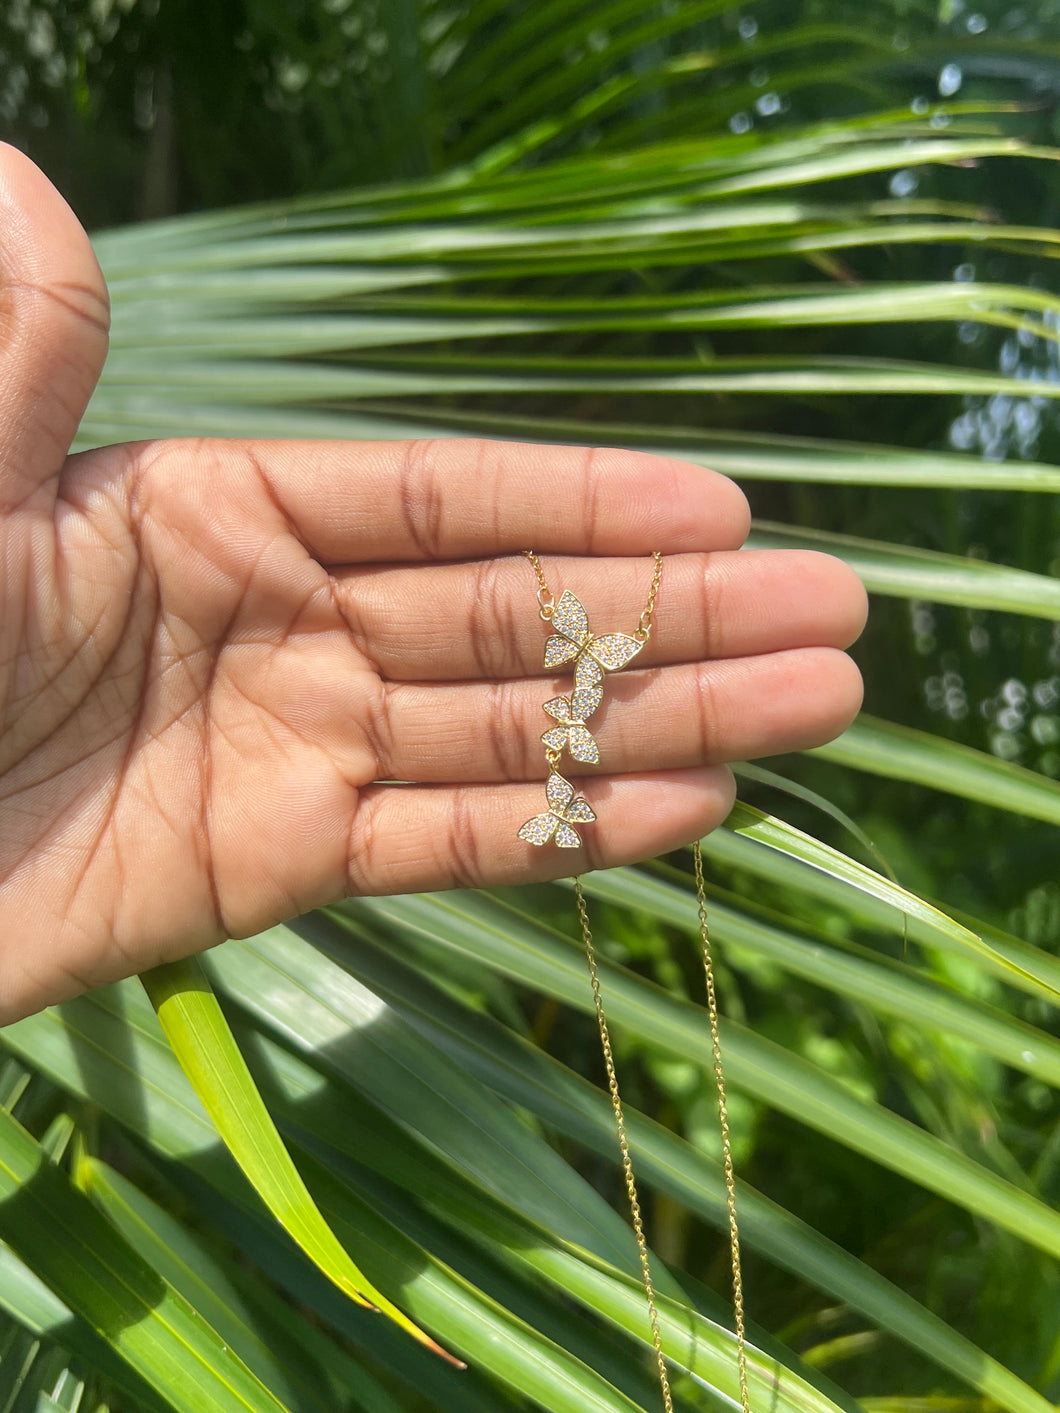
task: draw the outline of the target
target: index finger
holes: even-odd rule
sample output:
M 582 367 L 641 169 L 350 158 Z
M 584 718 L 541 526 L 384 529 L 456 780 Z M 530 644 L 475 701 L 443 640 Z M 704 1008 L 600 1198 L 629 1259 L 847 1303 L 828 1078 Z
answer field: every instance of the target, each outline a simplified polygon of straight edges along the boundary
M 400 442 L 328 442 L 264 441 L 229 445 L 247 448 L 270 492 L 303 542 L 323 563 L 454 560 L 533 548 L 549 554 L 631 555 L 737 549 L 749 529 L 749 510 L 742 492 L 729 478 L 689 463 L 633 450 L 545 445 L 475 439 L 443 438 Z

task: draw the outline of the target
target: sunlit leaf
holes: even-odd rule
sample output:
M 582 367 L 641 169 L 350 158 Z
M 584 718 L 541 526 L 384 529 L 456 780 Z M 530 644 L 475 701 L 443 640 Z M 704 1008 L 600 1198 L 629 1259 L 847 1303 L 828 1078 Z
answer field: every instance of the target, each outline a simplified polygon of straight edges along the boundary
M 281 1139 L 248 1070 L 203 970 L 196 959 L 166 964 L 141 977 L 167 1037 L 211 1119 L 262 1200 L 311 1259 L 352 1299 L 377 1309 L 434 1352 L 444 1351 L 368 1282 L 322 1218 Z
M 206 1407 L 225 1413 L 283 1413 L 284 1405 L 263 1386 L 196 1311 L 164 1281 L 48 1159 L 29 1134 L 4 1111 L 0 1109 L 0 1236 L 59 1300 L 82 1318 L 102 1339 L 176 1409 L 199 1413 Z

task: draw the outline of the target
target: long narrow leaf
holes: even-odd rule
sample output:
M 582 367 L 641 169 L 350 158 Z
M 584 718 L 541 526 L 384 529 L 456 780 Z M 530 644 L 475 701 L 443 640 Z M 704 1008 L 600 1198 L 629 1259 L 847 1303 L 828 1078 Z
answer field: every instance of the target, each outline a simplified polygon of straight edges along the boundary
M 25 1263 L 6 1245 L 0 1242 L 0 1309 L 35 1338 L 56 1344 L 128 1395 L 137 1407 L 150 1413 L 168 1413 L 171 1405 L 137 1375 L 128 1363 L 78 1315 L 62 1302 Z
M 62 1302 L 81 1316 L 130 1366 L 182 1413 L 200 1413 L 207 1407 L 220 1413 L 285 1413 L 284 1406 L 263 1386 L 194 1309 L 165 1282 L 46 1158 L 34 1139 L 4 1111 L 0 1109 L 0 1235 Z
M 900 911 L 899 895 L 889 894 L 887 888 L 855 888 L 843 875 L 844 870 L 830 870 L 827 852 L 821 852 L 812 864 L 782 847 L 770 847 L 748 836 L 721 829 L 702 841 L 704 856 L 717 863 L 797 891 L 838 908 L 852 924 L 932 948 L 965 951 L 963 944 L 922 920 L 918 910 Z M 976 950 L 975 960 L 999 979 L 1053 1005 L 1060 988 L 1060 961 L 1051 954 L 998 931 L 981 920 L 964 919 L 965 927 L 972 920 L 985 948 Z M 684 927 L 690 916 L 681 890 L 666 884 L 668 890 L 654 896 L 654 905 L 662 909 L 669 920 Z M 661 882 L 620 871 L 612 871 L 586 884 L 588 888 L 605 890 L 613 883 L 616 891 L 635 890 Z M 1024 1037 L 1020 1055 L 1030 1063 L 1036 1059 L 1035 1045 L 1028 1045 L 1030 1034 L 1016 1029 Z M 1009 1046 L 1006 1060 L 1017 1064 Z M 729 915 L 723 902 L 720 917 Z
M 166 1279 L 192 1303 L 261 1380 L 300 1413 L 320 1413 L 353 1394 L 365 1413 L 400 1413 L 399 1405 L 371 1374 L 307 1321 L 292 1330 L 289 1307 L 260 1281 L 248 1282 L 241 1272 L 215 1252 L 207 1253 L 193 1234 L 114 1169 L 95 1158 L 83 1158 L 76 1171 L 77 1184 Z
M 1060 1088 L 1060 1041 L 1046 1032 L 1008 1015 L 1000 1008 L 973 1001 L 886 958 L 875 957 L 867 948 L 829 946 L 815 938 L 803 936 L 713 898 L 710 905 L 711 931 L 721 943 L 744 949 L 750 956 L 765 957 L 782 968 L 875 1013 L 962 1039 L 1010 1066 Z M 698 938 L 698 913 L 691 890 L 665 878 L 653 877 L 636 870 L 614 870 L 587 876 L 584 885 L 589 894 L 622 907 L 651 909 L 652 914 Z M 714 856 L 747 868 L 754 845 L 731 834 Z M 757 860 L 753 871 L 774 877 L 776 850 L 760 850 L 773 858 Z M 1027 988 L 1041 995 L 1041 985 Z
M 489 1017 L 464 1007 L 430 982 L 421 970 L 403 963 L 385 938 L 372 939 L 361 918 L 313 917 L 301 920 L 296 926 L 421 1024 L 426 1034 L 503 1095 L 595 1153 L 614 1158 L 614 1120 L 607 1094 Z M 768 1258 L 847 1304 L 1006 1408 L 1046 1413 L 1047 1405 L 1036 1392 L 883 1277 L 741 1181 L 739 1199 L 743 1239 Z M 627 1103 L 626 1114 L 636 1170 L 642 1180 L 670 1194 L 720 1230 L 727 1230 L 726 1192 L 720 1166 Z
M 814 749 L 812 753 L 821 758 L 892 779 L 904 780 L 1054 824 L 1060 823 L 1060 784 L 1048 777 L 973 749 L 912 728 L 864 714 L 834 742 Z
M 764 1102 L 1009 1231 L 1049 1254 L 1060 1255 L 1060 1217 L 1029 1191 L 1020 1189 L 884 1107 L 858 1098 L 823 1070 L 730 1020 L 723 1031 L 730 1082 Z M 592 1008 L 576 947 L 525 914 L 479 895 L 455 893 L 412 898 L 360 899 L 349 906 L 497 970 L 583 1010 Z M 673 997 L 612 963 L 601 961 L 601 976 L 610 1016 L 644 1041 L 667 1053 L 711 1066 L 709 1031 L 703 1010 Z
M 320 1215 L 274 1125 L 233 1038 L 204 972 L 195 958 L 156 968 L 141 978 L 172 1048 L 216 1127 L 261 1199 L 303 1250 L 337 1286 L 358 1303 L 378 1309 L 426 1347 L 450 1359 L 447 1354 L 365 1278 Z
M 161 1153 L 178 1148 L 184 1160 L 172 1177 L 196 1172 L 225 1208 L 262 1233 L 252 1246 L 273 1244 L 281 1232 L 261 1225 L 273 1221 L 246 1198 L 227 1165 L 219 1167 L 208 1150 L 218 1145 L 187 1079 L 178 1066 L 143 995 L 126 985 L 115 989 L 124 1001 L 102 992 L 64 1007 L 65 1020 L 52 1010 L 26 1019 L 5 1030 L 5 1041 L 19 1052 L 24 1044 L 44 1070 L 75 1093 L 85 1093 L 84 1060 L 98 1047 L 100 1067 L 93 1076 L 100 1102 Z M 464 1280 L 306 1158 L 300 1166 L 312 1179 L 313 1196 L 332 1226 L 363 1258 L 374 1284 L 399 1290 L 416 1317 L 438 1329 L 447 1342 L 517 1391 L 531 1391 L 552 1413 L 572 1413 L 588 1407 L 599 1413 L 632 1413 L 637 1405 L 570 1353 Z M 188 1117 L 198 1110 L 201 1131 L 210 1141 L 206 1152 L 187 1150 Z M 459 1377 L 454 1370 L 440 1364 L 440 1372 Z M 132 1047 L 137 1060 L 131 1067 L 127 1057 Z M 97 1222 L 104 1219 L 88 1205 Z
M 322 1072 L 338 1075 L 446 1160 L 461 1177 L 502 1202 L 509 1203 L 572 1242 L 592 1250 L 604 1260 L 637 1269 L 628 1227 L 590 1186 L 570 1169 L 543 1139 L 529 1130 L 487 1090 L 449 1065 L 375 994 L 309 947 L 287 928 L 275 928 L 248 942 L 235 942 L 205 957 L 205 966 L 224 992 L 269 1031 L 310 1058 Z
M 757 522 L 747 542 L 753 547 L 814 549 L 841 557 L 856 570 L 871 593 L 1024 614 L 1054 620 L 1060 618 L 1060 583 L 1055 578 L 977 560 L 904 546 L 897 546 L 843 534 L 807 529 L 795 530 L 768 522 Z

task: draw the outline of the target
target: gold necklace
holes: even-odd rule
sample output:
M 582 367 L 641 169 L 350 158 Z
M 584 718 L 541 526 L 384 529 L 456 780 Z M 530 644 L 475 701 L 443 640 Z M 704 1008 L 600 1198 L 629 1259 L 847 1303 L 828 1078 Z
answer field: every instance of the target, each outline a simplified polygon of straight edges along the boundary
M 528 821 L 519 829 L 519 837 L 538 847 L 553 841 L 558 847 L 575 848 L 582 844 L 575 825 L 595 822 L 595 813 L 558 770 L 564 748 L 576 762 L 598 763 L 599 750 L 585 721 L 601 704 L 606 673 L 624 668 L 649 640 L 663 569 L 662 552 L 653 552 L 653 574 L 646 602 L 634 634 L 614 633 L 598 637 L 591 633 L 584 607 L 568 589 L 556 602 L 535 551 L 525 550 L 538 582 L 539 616 L 555 630 L 546 642 L 544 660 L 546 669 L 573 661 L 574 681 L 571 695 L 551 698 L 543 708 L 556 724 L 541 735 L 549 771 L 546 786 L 546 811 Z M 579 874 L 573 877 L 577 914 L 584 947 L 621 1156 L 622 1166 L 647 1302 L 652 1343 L 665 1413 L 674 1413 L 647 1246 L 608 1027 L 605 1015 L 586 898 Z M 738 1379 L 742 1413 L 750 1413 L 747 1373 L 743 1288 L 734 1173 L 700 844 L 697 838 L 692 844 L 699 923 L 722 1145 L 729 1228 Z

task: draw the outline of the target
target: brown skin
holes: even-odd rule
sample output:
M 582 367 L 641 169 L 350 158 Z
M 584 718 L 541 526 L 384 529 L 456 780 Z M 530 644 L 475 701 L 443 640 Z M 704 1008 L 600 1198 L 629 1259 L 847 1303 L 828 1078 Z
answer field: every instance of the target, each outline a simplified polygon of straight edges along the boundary
M 0 1022 L 350 893 L 383 893 L 535 881 L 654 855 L 717 826 L 734 798 L 726 761 L 824 743 L 848 725 L 861 701 L 860 675 L 843 651 L 863 628 L 866 596 L 854 574 L 830 557 L 796 552 L 739 552 L 749 519 L 743 494 L 727 479 L 679 462 L 628 452 L 452 440 L 378 444 L 176 441 L 117 446 L 71 457 L 66 452 L 106 355 L 107 293 L 86 237 L 59 195 L 23 155 L 0 146 L 0 742 Z M 585 602 L 594 632 L 633 631 L 650 580 L 652 548 L 667 556 L 653 639 L 625 673 L 613 677 L 593 725 L 604 764 L 577 782 L 600 816 L 579 854 L 520 843 L 518 825 L 543 808 L 542 702 L 570 681 L 542 674 L 544 637 L 524 546 L 538 550 L 556 595 L 570 587 Z

